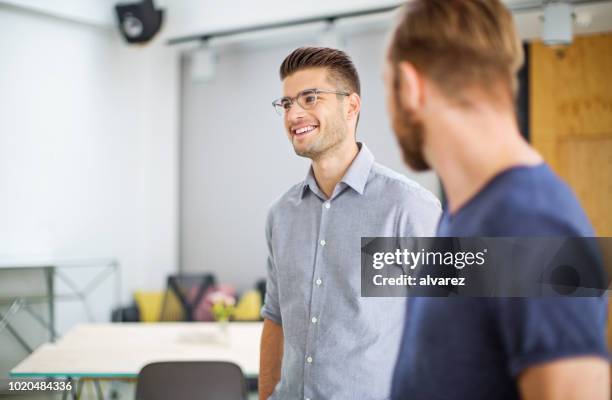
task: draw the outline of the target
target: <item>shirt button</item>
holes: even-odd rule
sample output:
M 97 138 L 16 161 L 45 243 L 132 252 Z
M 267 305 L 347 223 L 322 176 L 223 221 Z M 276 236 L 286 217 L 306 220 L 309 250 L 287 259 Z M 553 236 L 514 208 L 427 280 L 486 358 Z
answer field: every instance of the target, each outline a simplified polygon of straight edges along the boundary
M 314 324 L 318 322 L 316 321 L 318 321 L 316 317 L 312 317 L 311 322 Z
M 326 245 L 326 241 L 325 240 L 321 240 L 320 243 L 321 246 L 325 246 Z
M 317 279 L 315 283 L 316 283 L 316 285 L 320 286 L 322 284 L 322 280 L 321 279 Z
M 324 205 L 326 209 L 330 209 L 330 207 L 331 207 L 329 202 L 325 202 Z
M 309 364 L 313 362 L 313 361 L 312 357 L 308 356 L 306 359 L 307 363 L 309 363 Z

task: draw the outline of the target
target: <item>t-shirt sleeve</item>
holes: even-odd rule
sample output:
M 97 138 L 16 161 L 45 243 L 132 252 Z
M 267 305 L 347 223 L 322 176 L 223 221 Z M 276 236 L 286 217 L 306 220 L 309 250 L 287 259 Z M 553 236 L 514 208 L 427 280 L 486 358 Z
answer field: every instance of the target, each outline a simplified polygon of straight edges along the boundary
M 265 295 L 264 304 L 261 311 L 261 316 L 274 322 L 282 326 L 282 321 L 279 303 L 277 280 L 278 282 L 276 264 L 275 266 L 272 242 L 272 213 L 269 212 L 266 223 L 266 239 L 268 248 L 267 267 L 266 293 Z
M 491 299 L 493 316 L 497 321 L 501 340 L 507 356 L 509 372 L 516 377 L 525 369 L 534 365 L 568 357 L 587 356 L 597 356 L 607 359 L 609 358 L 606 345 L 607 296 L 582 298 L 575 297 L 525 298 L 505 298 Z

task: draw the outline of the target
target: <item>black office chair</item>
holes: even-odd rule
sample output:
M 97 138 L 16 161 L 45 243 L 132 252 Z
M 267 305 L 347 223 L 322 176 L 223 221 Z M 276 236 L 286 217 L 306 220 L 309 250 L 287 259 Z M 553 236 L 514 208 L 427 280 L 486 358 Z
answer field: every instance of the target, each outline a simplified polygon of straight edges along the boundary
M 246 382 L 240 367 L 232 362 L 157 362 L 146 365 L 139 373 L 136 391 L 136 400 L 245 400 L 247 396 Z
M 161 310 L 160 321 L 194 321 L 194 311 L 203 299 L 208 289 L 215 286 L 216 282 L 215 275 L 207 273 L 195 273 L 191 274 L 179 274 L 167 276 L 167 288 L 164 297 Z M 179 315 L 176 315 L 176 311 L 172 304 L 180 304 Z

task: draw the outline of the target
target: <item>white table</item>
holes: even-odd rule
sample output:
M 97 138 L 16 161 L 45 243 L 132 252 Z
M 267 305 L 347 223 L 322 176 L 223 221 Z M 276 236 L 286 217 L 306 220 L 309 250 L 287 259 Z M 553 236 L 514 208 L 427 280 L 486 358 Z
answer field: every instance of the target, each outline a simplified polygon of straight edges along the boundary
M 210 322 L 169 323 L 132 323 L 86 324 L 77 326 L 56 342 L 42 346 L 11 370 L 11 378 L 54 377 L 85 378 L 136 378 L 140 370 L 148 363 L 159 361 L 228 361 L 236 363 L 247 377 L 257 377 L 259 369 L 259 350 L 262 327 L 261 322 L 229 322 L 225 335 L 218 323 Z

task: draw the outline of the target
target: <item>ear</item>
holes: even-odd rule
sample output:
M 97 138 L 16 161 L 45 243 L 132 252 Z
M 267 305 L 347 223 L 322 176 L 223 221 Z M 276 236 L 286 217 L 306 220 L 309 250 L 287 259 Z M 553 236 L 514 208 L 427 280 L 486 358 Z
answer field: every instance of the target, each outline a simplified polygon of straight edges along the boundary
M 413 65 L 410 62 L 404 61 L 398 65 L 399 93 L 401 106 L 409 110 L 417 110 L 423 105 L 424 93 L 424 82 L 422 77 Z
M 347 117 L 350 121 L 356 119 L 359 114 L 361 106 L 361 101 L 360 97 L 357 93 L 353 93 L 348 96 L 348 100 L 347 105 L 348 103 Z

